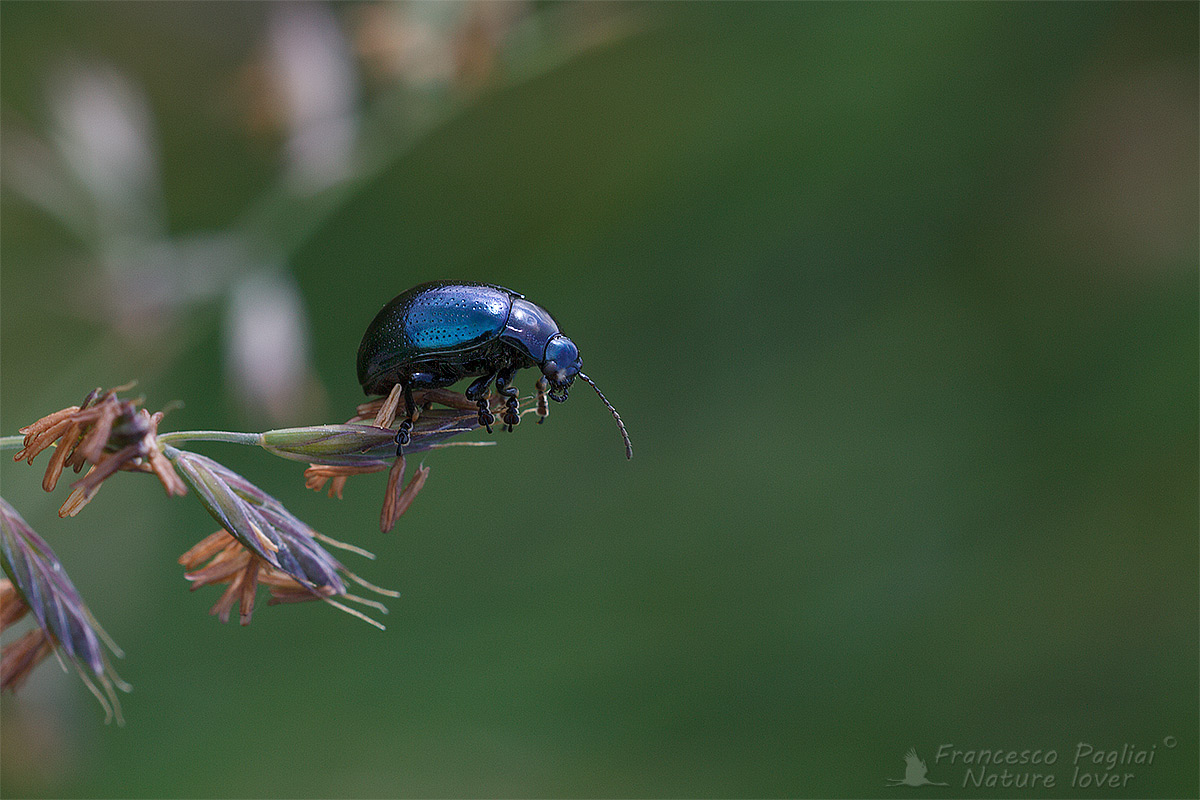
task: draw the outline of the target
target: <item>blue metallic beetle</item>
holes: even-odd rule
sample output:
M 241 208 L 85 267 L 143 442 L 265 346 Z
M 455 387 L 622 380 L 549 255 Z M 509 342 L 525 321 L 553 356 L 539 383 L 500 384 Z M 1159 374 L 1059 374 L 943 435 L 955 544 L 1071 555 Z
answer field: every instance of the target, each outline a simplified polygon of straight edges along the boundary
M 491 433 L 495 418 L 488 407 L 488 391 L 494 380 L 498 393 L 507 399 L 502 421 L 509 432 L 520 422 L 517 389 L 511 384 L 517 370 L 537 366 L 543 375 L 537 382 L 540 422 L 545 418 L 544 395 L 563 403 L 576 376 L 591 385 L 615 419 L 625 443 L 627 458 L 632 458 L 632 444 L 619 414 L 588 376 L 580 371 L 582 362 L 576 345 L 562 334 L 552 315 L 520 294 L 493 284 L 438 281 L 421 284 L 397 296 L 382 309 L 367 328 L 358 351 L 357 370 L 359 381 L 366 395 L 389 394 L 398 384 L 403 390 L 407 415 L 396 434 L 398 450 L 408 443 L 417 414 L 412 389 L 447 387 L 463 378 L 478 376 L 464 394 L 478 406 L 478 422 Z

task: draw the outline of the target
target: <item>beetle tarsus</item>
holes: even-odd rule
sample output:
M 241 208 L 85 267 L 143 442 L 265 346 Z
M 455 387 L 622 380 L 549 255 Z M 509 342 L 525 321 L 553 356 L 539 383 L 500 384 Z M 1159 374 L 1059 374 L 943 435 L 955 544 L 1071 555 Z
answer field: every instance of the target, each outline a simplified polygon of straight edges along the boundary
M 505 399 L 506 408 L 501 418 L 507 431 L 511 433 L 516 425 L 520 423 L 519 404 L 519 392 L 511 383 L 516 372 L 515 368 L 508 368 L 500 373 L 496 379 L 496 386 L 498 391 Z
M 468 400 L 476 402 L 478 409 L 478 419 L 479 425 L 485 428 L 490 435 L 492 431 L 492 424 L 496 419 L 490 411 L 488 401 L 489 387 L 498 375 L 494 372 L 488 375 L 484 375 L 472 382 L 465 392 L 465 396 Z
M 411 384 L 405 384 L 403 388 L 403 394 L 405 405 L 406 417 L 399 425 L 395 438 L 397 446 L 396 453 L 397 457 L 401 457 L 403 448 L 411 442 L 411 432 L 415 423 L 419 416 L 419 412 L 412 393 Z
M 400 425 L 395 436 L 396 448 L 396 457 L 402 457 L 403 453 L 403 447 L 408 445 L 411 440 L 410 432 L 414 423 L 407 419 L 400 423 Z
M 493 432 L 492 425 L 496 419 L 490 410 L 487 398 L 480 398 L 477 402 L 478 410 L 478 420 L 480 425 L 486 428 L 487 432 L 490 434 Z
M 508 432 L 512 432 L 514 427 L 520 423 L 520 415 L 518 409 L 518 401 L 516 397 L 508 397 L 506 404 L 506 410 L 502 418 Z
M 411 431 L 414 424 L 409 420 L 403 420 L 399 427 L 395 438 L 398 445 L 403 446 L 407 446 L 411 441 Z

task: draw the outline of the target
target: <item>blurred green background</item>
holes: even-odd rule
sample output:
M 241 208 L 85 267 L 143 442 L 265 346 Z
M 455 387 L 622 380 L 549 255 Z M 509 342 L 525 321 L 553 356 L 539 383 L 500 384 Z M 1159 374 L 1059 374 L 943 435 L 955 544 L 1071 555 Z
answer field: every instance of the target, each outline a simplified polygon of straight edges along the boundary
M 318 530 L 375 551 L 379 560 L 343 559 L 367 579 L 401 590 L 381 633 L 324 605 L 260 607 L 248 629 L 206 616 L 217 590 L 189 593 L 175 558 L 216 526 L 192 498 L 168 500 L 150 479 L 118 477 L 75 520 L 59 520 L 35 470 L 4 460 L 3 493 L 50 542 L 100 621 L 124 649 L 126 727 L 109 726 L 79 680 L 46 663 L 3 709 L 1 787 L 4 796 L 125 797 L 629 796 L 634 797 L 1195 796 L 1197 791 L 1198 626 L 1197 4 L 263 4 L 4 3 L 0 49 L 3 173 L 0 425 L 6 433 L 101 386 L 137 379 L 151 410 L 182 399 L 163 427 L 252 430 L 346 419 L 361 399 L 353 364 L 362 331 L 384 301 L 419 281 L 453 277 L 506 284 L 550 309 L 581 349 L 586 367 L 627 420 L 637 455 L 626 463 L 612 419 L 582 386 L 546 423 L 495 436 L 498 447 L 437 451 L 425 491 L 389 536 L 376 527 L 385 476 L 352 478 L 341 502 L 304 490 L 301 465 L 230 445 L 196 446 L 259 484 Z M 1051 790 L 964 786 L 964 766 L 935 758 L 943 747 L 1058 751 Z M 1120 790 L 1071 785 L 1078 743 L 1155 752 Z M 912 746 L 949 788 L 896 786 Z

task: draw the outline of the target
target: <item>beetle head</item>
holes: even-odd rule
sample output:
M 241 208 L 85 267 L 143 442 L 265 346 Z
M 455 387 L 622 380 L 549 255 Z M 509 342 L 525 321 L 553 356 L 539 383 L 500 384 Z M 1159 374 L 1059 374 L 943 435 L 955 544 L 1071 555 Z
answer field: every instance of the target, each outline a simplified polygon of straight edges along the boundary
M 570 387 L 579 373 L 582 363 L 577 347 L 570 339 L 560 334 L 556 334 L 547 341 L 541 368 L 550 384 L 549 396 L 559 402 L 565 401 Z

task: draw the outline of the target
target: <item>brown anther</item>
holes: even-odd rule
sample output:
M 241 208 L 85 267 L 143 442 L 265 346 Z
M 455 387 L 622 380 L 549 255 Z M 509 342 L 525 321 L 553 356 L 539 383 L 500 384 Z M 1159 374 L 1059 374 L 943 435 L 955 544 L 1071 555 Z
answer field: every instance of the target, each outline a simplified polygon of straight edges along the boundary
M 248 625 L 253 614 L 257 585 L 267 586 L 271 596 L 269 604 L 310 601 L 334 596 L 334 587 L 306 587 L 291 576 L 269 564 L 257 555 L 252 553 L 226 531 L 222 529 L 207 537 L 181 556 L 178 561 L 190 570 L 184 577 L 192 583 L 192 591 L 207 585 L 225 583 L 229 584 L 209 612 L 223 622 L 228 622 L 235 602 L 239 608 L 239 621 L 241 625 Z M 193 569 L 207 560 L 208 564 L 200 569 Z
M 288 603 L 306 602 L 332 596 L 334 592 L 327 587 L 310 589 L 297 584 L 292 588 L 284 587 L 271 589 L 271 596 L 267 605 L 274 605 Z
M 29 425 L 18 429 L 18 432 L 26 436 L 26 445 L 32 436 L 33 437 L 65 418 L 80 410 L 80 406 L 70 406 L 40 419 Z
M 88 415 L 95 416 L 90 429 L 78 446 L 81 456 L 86 460 L 96 464 L 100 459 L 109 440 L 113 424 L 120 414 L 122 409 L 115 399 L 107 396 L 93 409 L 82 412 L 80 416 Z
M 435 402 L 446 407 L 463 410 L 475 410 L 477 407 L 475 402 L 466 399 L 465 395 L 443 388 L 427 389 L 420 392 L 414 392 L 414 400 L 419 405 L 429 402 Z
M 249 562 L 254 556 L 234 541 L 237 546 L 223 550 L 206 566 L 201 569 L 186 573 L 185 578 L 193 583 L 193 591 L 203 586 L 228 580 L 248 566 Z
M 329 497 L 335 497 L 339 500 L 343 498 L 343 494 L 344 488 L 348 480 L 348 476 L 343 475 L 334 477 L 331 480 L 329 492 Z
M 401 484 L 406 468 L 406 460 L 402 455 L 397 457 L 390 468 L 383 505 L 381 510 L 380 525 L 381 531 L 385 533 L 390 531 L 399 517 L 395 510 L 401 489 Z
M 99 488 L 99 483 L 87 489 L 82 487 L 74 489 L 60 508 L 57 515 L 61 518 L 75 517 L 95 495 Z M 94 465 L 89 471 L 88 475 L 95 471 Z
M 73 454 L 79 441 L 83 426 L 77 422 L 72 422 L 59 440 L 54 453 L 52 455 L 42 482 L 43 489 L 48 492 L 53 491 L 65 465 Z
M 2 658 L 0 658 L 0 690 L 13 691 L 25 680 L 35 667 L 53 651 L 53 640 L 41 627 L 28 632 L 20 638 L 4 647 Z
M 26 460 L 31 465 L 35 457 L 48 447 L 68 429 L 73 422 L 69 419 L 60 419 L 36 432 L 31 432 L 25 436 L 24 446 L 14 457 L 14 461 Z
M 239 585 L 239 603 L 240 615 L 239 619 L 240 625 L 245 626 L 249 624 L 254 606 L 258 580 L 258 574 L 262 563 L 260 559 L 254 558 L 246 569 L 235 583 Z
M 194 569 L 202 563 L 223 550 L 237 544 L 235 540 L 225 530 L 221 529 L 202 540 L 178 558 L 178 563 L 190 570 Z
M 380 406 L 377 412 L 373 423 L 375 427 L 386 428 L 391 428 L 395 420 L 398 407 L 400 402 L 403 397 L 403 386 L 399 383 L 393 386 L 387 397 Z
M 151 469 L 161 482 L 168 496 L 184 496 L 187 492 L 186 486 L 159 449 L 155 447 L 149 452 L 148 463 Z
M 0 632 L 6 630 L 9 626 L 22 618 L 29 610 L 19 592 L 10 580 L 4 578 L 0 583 Z
M 321 491 L 331 478 L 333 483 L 329 491 L 329 497 L 342 498 L 342 491 L 348 478 L 354 475 L 375 473 L 388 469 L 388 465 L 384 463 L 352 466 L 319 465 L 313 463 L 305 471 L 306 487 L 315 491 Z
M 233 605 L 236 600 L 239 606 L 239 623 L 243 626 L 248 625 L 252 617 L 260 567 L 263 563 L 258 557 L 250 556 L 249 562 L 230 581 L 228 586 L 209 613 L 216 616 L 223 624 L 228 622 Z
M 241 570 L 234 576 L 218 600 L 209 610 L 209 614 L 216 616 L 223 624 L 228 622 L 233 603 L 241 596 L 241 585 L 247 570 Z M 251 568 L 248 563 L 247 569 Z
M 387 398 L 378 398 L 359 404 L 356 408 L 356 415 L 348 421 L 352 423 L 375 418 L 386 399 Z
M 380 519 L 381 532 L 387 533 L 392 529 L 399 517 L 403 515 L 423 486 L 430 470 L 421 465 L 409 482 L 401 491 L 400 486 L 405 470 L 405 460 L 401 455 L 393 464 L 390 472 Z

